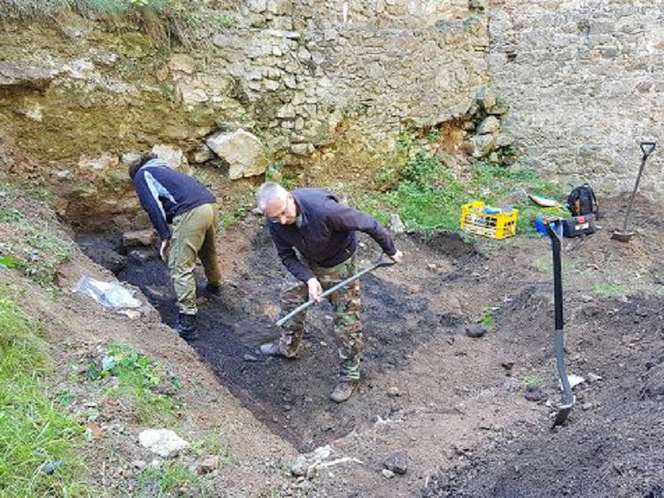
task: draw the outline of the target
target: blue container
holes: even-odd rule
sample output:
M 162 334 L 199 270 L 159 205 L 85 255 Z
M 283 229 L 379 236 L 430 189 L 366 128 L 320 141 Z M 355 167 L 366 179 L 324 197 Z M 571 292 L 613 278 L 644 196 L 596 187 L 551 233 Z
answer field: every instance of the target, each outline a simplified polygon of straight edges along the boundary
M 544 221 L 547 217 L 538 217 L 536 220 L 536 229 L 538 233 L 545 235 L 547 234 L 546 229 L 546 227 Z

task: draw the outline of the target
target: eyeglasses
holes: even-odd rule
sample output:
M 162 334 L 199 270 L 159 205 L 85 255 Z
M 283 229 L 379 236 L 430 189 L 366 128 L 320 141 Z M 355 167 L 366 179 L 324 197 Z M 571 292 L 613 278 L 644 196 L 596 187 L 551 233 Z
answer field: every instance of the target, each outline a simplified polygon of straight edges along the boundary
M 284 208 L 277 214 L 272 216 L 268 216 L 268 220 L 275 222 L 279 222 L 282 217 L 286 216 L 287 210 L 288 212 L 289 204 L 290 202 L 292 197 L 288 196 L 285 203 Z

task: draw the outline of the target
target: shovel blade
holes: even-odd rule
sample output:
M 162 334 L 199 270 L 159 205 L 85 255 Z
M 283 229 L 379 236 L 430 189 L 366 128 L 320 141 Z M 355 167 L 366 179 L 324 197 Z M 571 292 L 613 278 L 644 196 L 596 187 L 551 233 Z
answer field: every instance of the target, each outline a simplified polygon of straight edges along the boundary
M 573 405 L 564 405 L 566 406 L 561 406 L 556 416 L 553 424 L 553 428 L 563 425 L 567 419 L 572 409 Z

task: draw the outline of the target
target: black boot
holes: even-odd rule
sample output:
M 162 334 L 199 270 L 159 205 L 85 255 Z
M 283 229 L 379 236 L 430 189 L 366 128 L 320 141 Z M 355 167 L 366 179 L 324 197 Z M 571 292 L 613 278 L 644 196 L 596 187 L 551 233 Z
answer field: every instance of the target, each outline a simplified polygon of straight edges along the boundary
M 221 296 L 221 285 L 219 284 L 214 285 L 209 283 L 207 283 L 205 289 L 207 292 L 213 296 L 217 297 Z
M 192 341 L 198 339 L 198 333 L 196 321 L 197 321 L 197 315 L 191 315 L 180 313 L 175 327 L 176 332 L 180 335 L 180 337 L 187 341 Z

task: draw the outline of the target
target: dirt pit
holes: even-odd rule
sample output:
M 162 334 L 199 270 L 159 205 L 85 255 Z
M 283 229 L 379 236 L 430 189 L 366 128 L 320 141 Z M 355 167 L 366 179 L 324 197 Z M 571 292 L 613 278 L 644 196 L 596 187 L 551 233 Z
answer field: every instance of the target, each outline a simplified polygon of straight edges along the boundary
M 502 242 L 474 238 L 471 244 L 455 235 L 402 235 L 396 242 L 406 256 L 404 263 L 362 278 L 363 320 L 367 344 L 361 389 L 349 402 L 337 405 L 327 398 L 335 382 L 337 362 L 329 305 L 309 312 L 307 341 L 297 361 L 260 356 L 258 345 L 277 336 L 278 298 L 281 288 L 292 281 L 281 265 L 262 222 L 253 218 L 220 234 L 219 244 L 226 277 L 220 298 L 206 295 L 200 278 L 200 339 L 191 344 L 224 384 L 264 423 L 304 453 L 329 442 L 342 454 L 351 455 L 363 464 L 342 466 L 316 477 L 310 496 L 524 496 L 661 496 L 664 480 L 662 366 L 664 362 L 664 305 L 661 231 L 662 208 L 640 198 L 635 209 L 641 216 L 638 234 L 628 245 L 610 240 L 611 229 L 618 227 L 626 205 L 623 198 L 603 202 L 602 231 L 584 239 L 565 239 L 563 246 L 563 278 L 568 371 L 586 380 L 575 388 L 576 404 L 566 425 L 551 433 L 551 423 L 561 399 L 555 366 L 551 249 L 548 239 L 522 236 Z M 176 311 L 168 271 L 153 249 L 124 251 L 112 236 L 85 236 L 78 243 L 92 259 L 113 270 L 119 278 L 140 288 L 169 325 L 175 323 Z M 386 477 L 383 471 L 385 459 L 395 452 L 406 453 L 409 469 L 405 476 Z M 373 242 L 365 239 L 359 251 L 360 267 L 368 266 L 379 252 Z M 484 337 L 467 337 L 466 327 L 480 322 L 489 328 Z M 527 385 L 538 384 L 540 397 L 526 400 Z
M 221 297 L 206 293 L 204 275 L 197 269 L 200 338 L 190 344 L 210 365 L 222 383 L 260 419 L 302 451 L 309 451 L 373 422 L 390 417 L 394 405 L 381 379 L 407 367 L 415 348 L 426 346 L 434 335 L 453 336 L 464 331 L 464 317 L 432 311 L 422 289 L 414 289 L 396 282 L 397 268 L 380 269 L 362 279 L 363 322 L 367 345 L 363 368 L 364 379 L 360 392 L 361 402 L 334 404 L 327 397 L 335 384 L 338 362 L 333 334 L 332 311 L 328 302 L 308 312 L 306 342 L 297 360 L 263 356 L 258 349 L 260 345 L 278 337 L 279 333 L 273 323 L 278 319 L 279 290 L 293 281 L 282 268 L 273 246 L 265 230 L 258 229 L 251 240 L 251 249 L 243 263 L 244 269 L 222 285 Z M 174 293 L 167 268 L 154 249 L 125 250 L 119 238 L 94 235 L 79 238 L 79 243 L 90 258 L 112 270 L 120 280 L 140 288 L 161 315 L 165 323 L 174 325 L 177 318 Z M 477 257 L 473 247 L 452 234 L 442 234 L 424 242 L 420 237 L 403 237 L 399 246 L 427 252 L 431 260 L 444 260 L 428 270 L 434 274 L 440 265 L 454 269 Z M 362 266 L 367 266 L 379 251 L 368 239 L 358 254 Z M 448 246 L 451 256 L 444 255 Z

